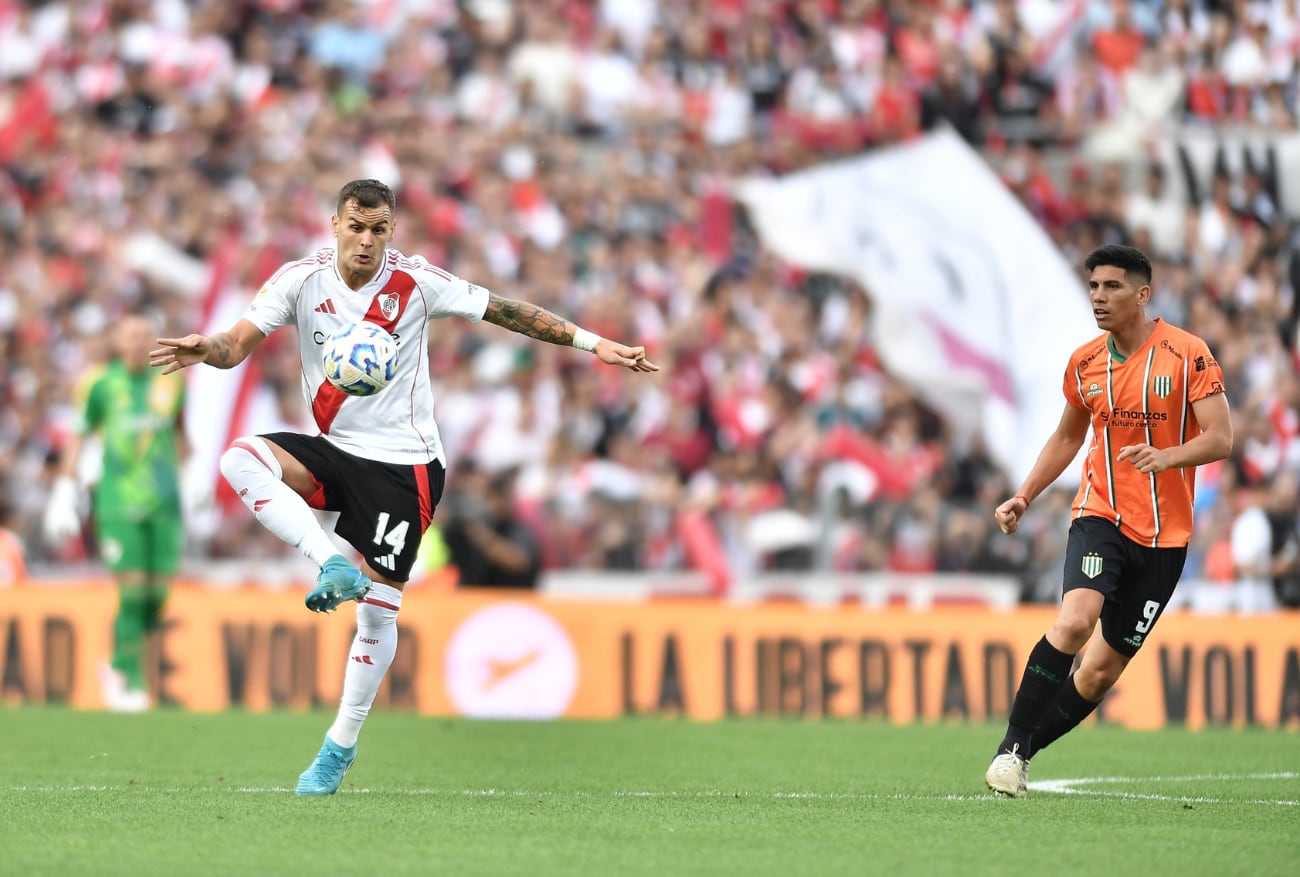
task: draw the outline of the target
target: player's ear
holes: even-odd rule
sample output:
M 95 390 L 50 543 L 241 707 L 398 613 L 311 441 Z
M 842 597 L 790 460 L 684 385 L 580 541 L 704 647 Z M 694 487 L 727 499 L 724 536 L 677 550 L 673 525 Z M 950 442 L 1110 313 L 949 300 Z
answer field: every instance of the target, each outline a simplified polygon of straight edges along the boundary
M 338 215 L 331 215 L 331 223 L 332 233 L 334 237 L 338 238 L 338 233 L 340 221 Z

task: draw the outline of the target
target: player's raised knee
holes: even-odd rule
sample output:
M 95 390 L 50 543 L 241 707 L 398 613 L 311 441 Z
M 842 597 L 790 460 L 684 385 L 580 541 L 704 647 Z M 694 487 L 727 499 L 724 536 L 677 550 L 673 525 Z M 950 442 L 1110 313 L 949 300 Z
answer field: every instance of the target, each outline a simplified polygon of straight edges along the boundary
M 255 436 L 237 438 L 223 453 L 219 460 L 221 474 L 234 486 L 241 473 L 246 473 L 260 469 L 267 471 L 278 478 L 280 468 L 272 451 L 265 441 Z

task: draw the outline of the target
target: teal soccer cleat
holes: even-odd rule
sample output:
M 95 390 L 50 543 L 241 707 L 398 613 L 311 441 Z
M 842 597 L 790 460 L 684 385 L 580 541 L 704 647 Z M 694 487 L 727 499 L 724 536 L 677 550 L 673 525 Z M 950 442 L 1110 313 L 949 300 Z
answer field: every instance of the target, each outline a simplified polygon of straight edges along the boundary
M 360 570 L 348 563 L 342 555 L 334 555 L 322 565 L 316 585 L 305 598 L 307 608 L 315 612 L 331 612 L 343 602 L 357 600 L 365 596 L 373 584 Z
M 334 794 L 340 786 L 345 774 L 356 759 L 356 746 L 344 748 L 333 742 L 327 735 L 323 745 L 312 764 L 300 775 L 296 791 L 297 796 L 318 796 Z

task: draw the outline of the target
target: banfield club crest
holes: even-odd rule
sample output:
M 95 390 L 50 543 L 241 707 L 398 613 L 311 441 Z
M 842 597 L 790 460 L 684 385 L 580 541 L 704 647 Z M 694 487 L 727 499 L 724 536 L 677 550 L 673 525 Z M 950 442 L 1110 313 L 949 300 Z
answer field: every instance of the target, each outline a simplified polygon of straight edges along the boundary
M 385 319 L 392 321 L 396 317 L 400 304 L 400 297 L 398 293 L 381 293 L 378 297 L 379 308 Z
M 1151 385 L 1156 396 L 1163 399 L 1169 396 L 1172 390 L 1172 377 L 1168 376 L 1155 376 Z

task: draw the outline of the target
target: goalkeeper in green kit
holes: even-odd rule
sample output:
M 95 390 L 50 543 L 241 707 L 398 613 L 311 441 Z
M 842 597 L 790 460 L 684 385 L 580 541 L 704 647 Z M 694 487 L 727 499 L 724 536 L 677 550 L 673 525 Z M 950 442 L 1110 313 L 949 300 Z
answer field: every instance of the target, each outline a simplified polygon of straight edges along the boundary
M 115 358 L 87 375 L 80 393 L 77 431 L 61 454 L 59 470 L 44 517 L 44 536 L 56 548 L 81 532 L 76 471 L 84 440 L 94 435 L 103 443 L 102 472 L 92 492 L 94 526 L 99 555 L 115 577 L 119 597 L 111 662 L 100 671 L 106 706 L 113 711 L 136 712 L 150 708 L 145 667 L 145 647 L 149 633 L 158 627 L 172 576 L 177 572 L 184 541 L 181 494 L 180 461 L 183 433 L 179 424 L 184 402 L 184 383 L 180 375 L 163 375 L 149 366 L 149 352 L 157 331 L 148 317 L 132 315 L 120 321 L 114 331 Z

